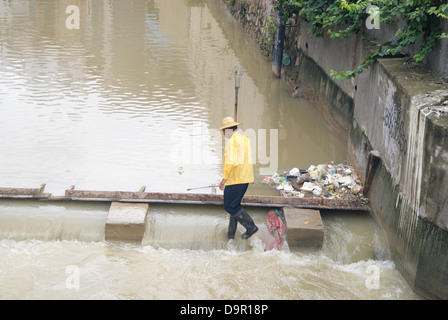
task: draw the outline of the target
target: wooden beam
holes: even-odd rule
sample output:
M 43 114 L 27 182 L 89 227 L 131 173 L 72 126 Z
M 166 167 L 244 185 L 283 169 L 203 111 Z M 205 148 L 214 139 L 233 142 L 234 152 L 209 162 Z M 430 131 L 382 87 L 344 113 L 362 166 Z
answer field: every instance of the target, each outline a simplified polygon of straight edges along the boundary
M 99 191 L 77 190 L 70 189 L 65 192 L 65 200 L 92 201 L 108 201 L 131 202 L 154 203 L 193 204 L 198 204 L 223 205 L 223 195 L 215 194 L 177 193 L 138 192 L 114 191 Z M 248 206 L 275 207 L 279 207 L 290 206 L 304 208 L 334 209 L 357 210 L 368 210 L 368 206 L 364 204 L 358 199 L 346 200 L 319 198 L 304 198 L 273 196 L 247 195 L 242 199 L 242 204 Z M 52 200 L 57 200 L 53 196 Z
M 0 198 L 24 198 L 22 199 L 31 198 L 47 198 L 52 195 L 48 194 L 45 194 L 44 191 L 46 184 L 42 184 L 37 188 L 0 188 Z
M 0 198 L 13 199 L 36 199 L 44 201 L 78 201 L 127 202 L 181 204 L 222 205 L 223 205 L 223 194 L 172 193 L 144 192 L 143 186 L 138 192 L 126 191 L 100 191 L 78 190 L 73 186 L 66 190 L 64 196 L 54 196 L 44 192 L 44 184 L 37 188 L 0 188 Z M 242 199 L 242 204 L 246 206 L 271 207 L 272 208 L 290 206 L 298 208 L 348 210 L 368 211 L 370 206 L 357 198 L 350 200 L 319 198 L 306 198 L 275 196 L 251 195 L 247 195 Z

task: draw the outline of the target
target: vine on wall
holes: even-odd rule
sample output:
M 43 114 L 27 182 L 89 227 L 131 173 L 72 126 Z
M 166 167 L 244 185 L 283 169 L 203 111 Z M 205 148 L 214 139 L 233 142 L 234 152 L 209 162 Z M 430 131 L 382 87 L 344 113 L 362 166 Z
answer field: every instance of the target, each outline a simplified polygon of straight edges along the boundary
M 316 37 L 323 37 L 325 31 L 331 39 L 342 39 L 359 32 L 365 27 L 367 19 L 373 17 L 371 9 L 375 7 L 375 18 L 379 18 L 379 23 L 389 24 L 398 22 L 401 18 L 405 23 L 404 27 L 399 28 L 395 34 L 387 41 L 378 45 L 375 51 L 368 55 L 362 63 L 354 70 L 336 72 L 331 69 L 331 74 L 334 79 L 340 80 L 352 78 L 373 64 L 378 58 L 397 55 L 404 47 L 415 44 L 419 44 L 419 49 L 413 58 L 418 63 L 422 63 L 426 56 L 430 53 L 441 38 L 448 38 L 447 34 L 443 33 L 440 26 L 442 19 L 448 19 L 448 3 L 444 0 L 312 0 L 277 0 L 277 10 L 283 8 L 283 17 L 285 21 L 294 14 L 299 15 L 305 21 L 311 25 L 311 30 Z

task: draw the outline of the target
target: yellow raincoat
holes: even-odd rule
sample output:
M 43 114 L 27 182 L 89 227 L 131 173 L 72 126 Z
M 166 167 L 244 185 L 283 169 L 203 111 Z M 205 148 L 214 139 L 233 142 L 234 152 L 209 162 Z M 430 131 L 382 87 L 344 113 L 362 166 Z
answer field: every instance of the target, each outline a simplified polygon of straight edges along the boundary
M 235 131 L 227 143 L 224 152 L 224 157 L 223 178 L 227 180 L 225 184 L 226 186 L 230 185 L 248 183 L 254 182 L 254 178 L 252 160 L 252 153 L 249 138 L 241 134 L 237 131 Z

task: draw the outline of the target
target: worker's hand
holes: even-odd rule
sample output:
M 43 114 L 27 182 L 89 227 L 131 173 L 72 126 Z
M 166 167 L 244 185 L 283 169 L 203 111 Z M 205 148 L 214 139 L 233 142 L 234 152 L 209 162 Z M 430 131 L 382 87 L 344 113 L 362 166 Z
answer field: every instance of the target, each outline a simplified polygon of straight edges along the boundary
M 224 190 L 225 184 L 226 183 L 226 179 L 222 179 L 219 185 L 219 189 L 222 191 Z

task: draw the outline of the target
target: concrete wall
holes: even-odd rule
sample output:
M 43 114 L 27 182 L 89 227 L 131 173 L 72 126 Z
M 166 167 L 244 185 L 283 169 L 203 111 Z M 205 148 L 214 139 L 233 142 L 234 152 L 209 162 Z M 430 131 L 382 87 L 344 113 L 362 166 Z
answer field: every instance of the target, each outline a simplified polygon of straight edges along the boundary
M 429 54 L 424 63 L 430 70 L 444 74 L 448 74 L 448 39 L 442 39 L 435 47 L 432 53 Z M 380 25 L 380 29 L 365 30 L 367 36 L 372 39 L 376 41 L 383 42 L 388 41 L 395 33 L 398 27 L 402 27 L 406 24 L 403 20 L 395 24 L 389 25 L 384 24 Z M 410 56 L 415 55 L 418 51 L 418 44 L 411 46 L 404 49 L 404 53 Z M 443 32 L 448 33 L 448 20 L 444 19 L 441 19 L 441 27 Z
M 448 96 L 448 85 L 429 69 L 420 68 L 407 64 L 404 59 L 383 59 L 354 79 L 336 82 L 329 76 L 331 68 L 337 71 L 352 69 L 359 64 L 375 44 L 360 34 L 341 40 L 314 37 L 308 30 L 308 25 L 296 17 L 287 22 L 294 28 L 286 28 L 285 51 L 291 58 L 291 65 L 282 69 L 283 76 L 294 86 L 299 86 L 309 98 L 313 99 L 329 121 L 347 135 L 349 147 L 349 157 L 353 165 L 358 167 L 359 172 L 367 172 L 371 152 L 375 150 L 380 159 L 371 183 L 368 195 L 373 209 L 386 232 L 389 242 L 392 256 L 398 268 L 414 290 L 426 297 L 448 299 L 448 111 L 448 104 L 444 104 Z M 260 44 L 259 32 L 250 30 L 263 28 L 263 21 L 268 24 L 266 17 L 275 15 L 271 0 L 236 0 L 227 4 L 234 5 L 233 13 Z M 433 52 L 431 67 L 446 73 L 446 41 Z
M 431 298 L 448 298 L 448 226 L 447 222 L 448 210 L 446 196 L 448 192 L 448 139 L 448 115 L 439 116 L 430 109 L 432 102 L 425 92 L 433 92 L 430 96 L 448 95 L 448 90 L 433 93 L 437 86 L 431 74 L 424 80 L 419 76 L 413 76 L 400 59 L 391 59 L 379 62 L 368 72 L 359 77 L 358 82 L 360 86 L 370 86 L 369 92 L 362 94 L 358 91 L 355 97 L 355 112 L 351 130 L 349 148 L 354 162 L 360 167 L 365 167 L 368 162 L 368 150 L 373 149 L 378 150 L 381 162 L 373 179 L 369 194 L 371 205 L 383 226 L 388 237 L 392 256 L 399 269 L 416 292 Z

